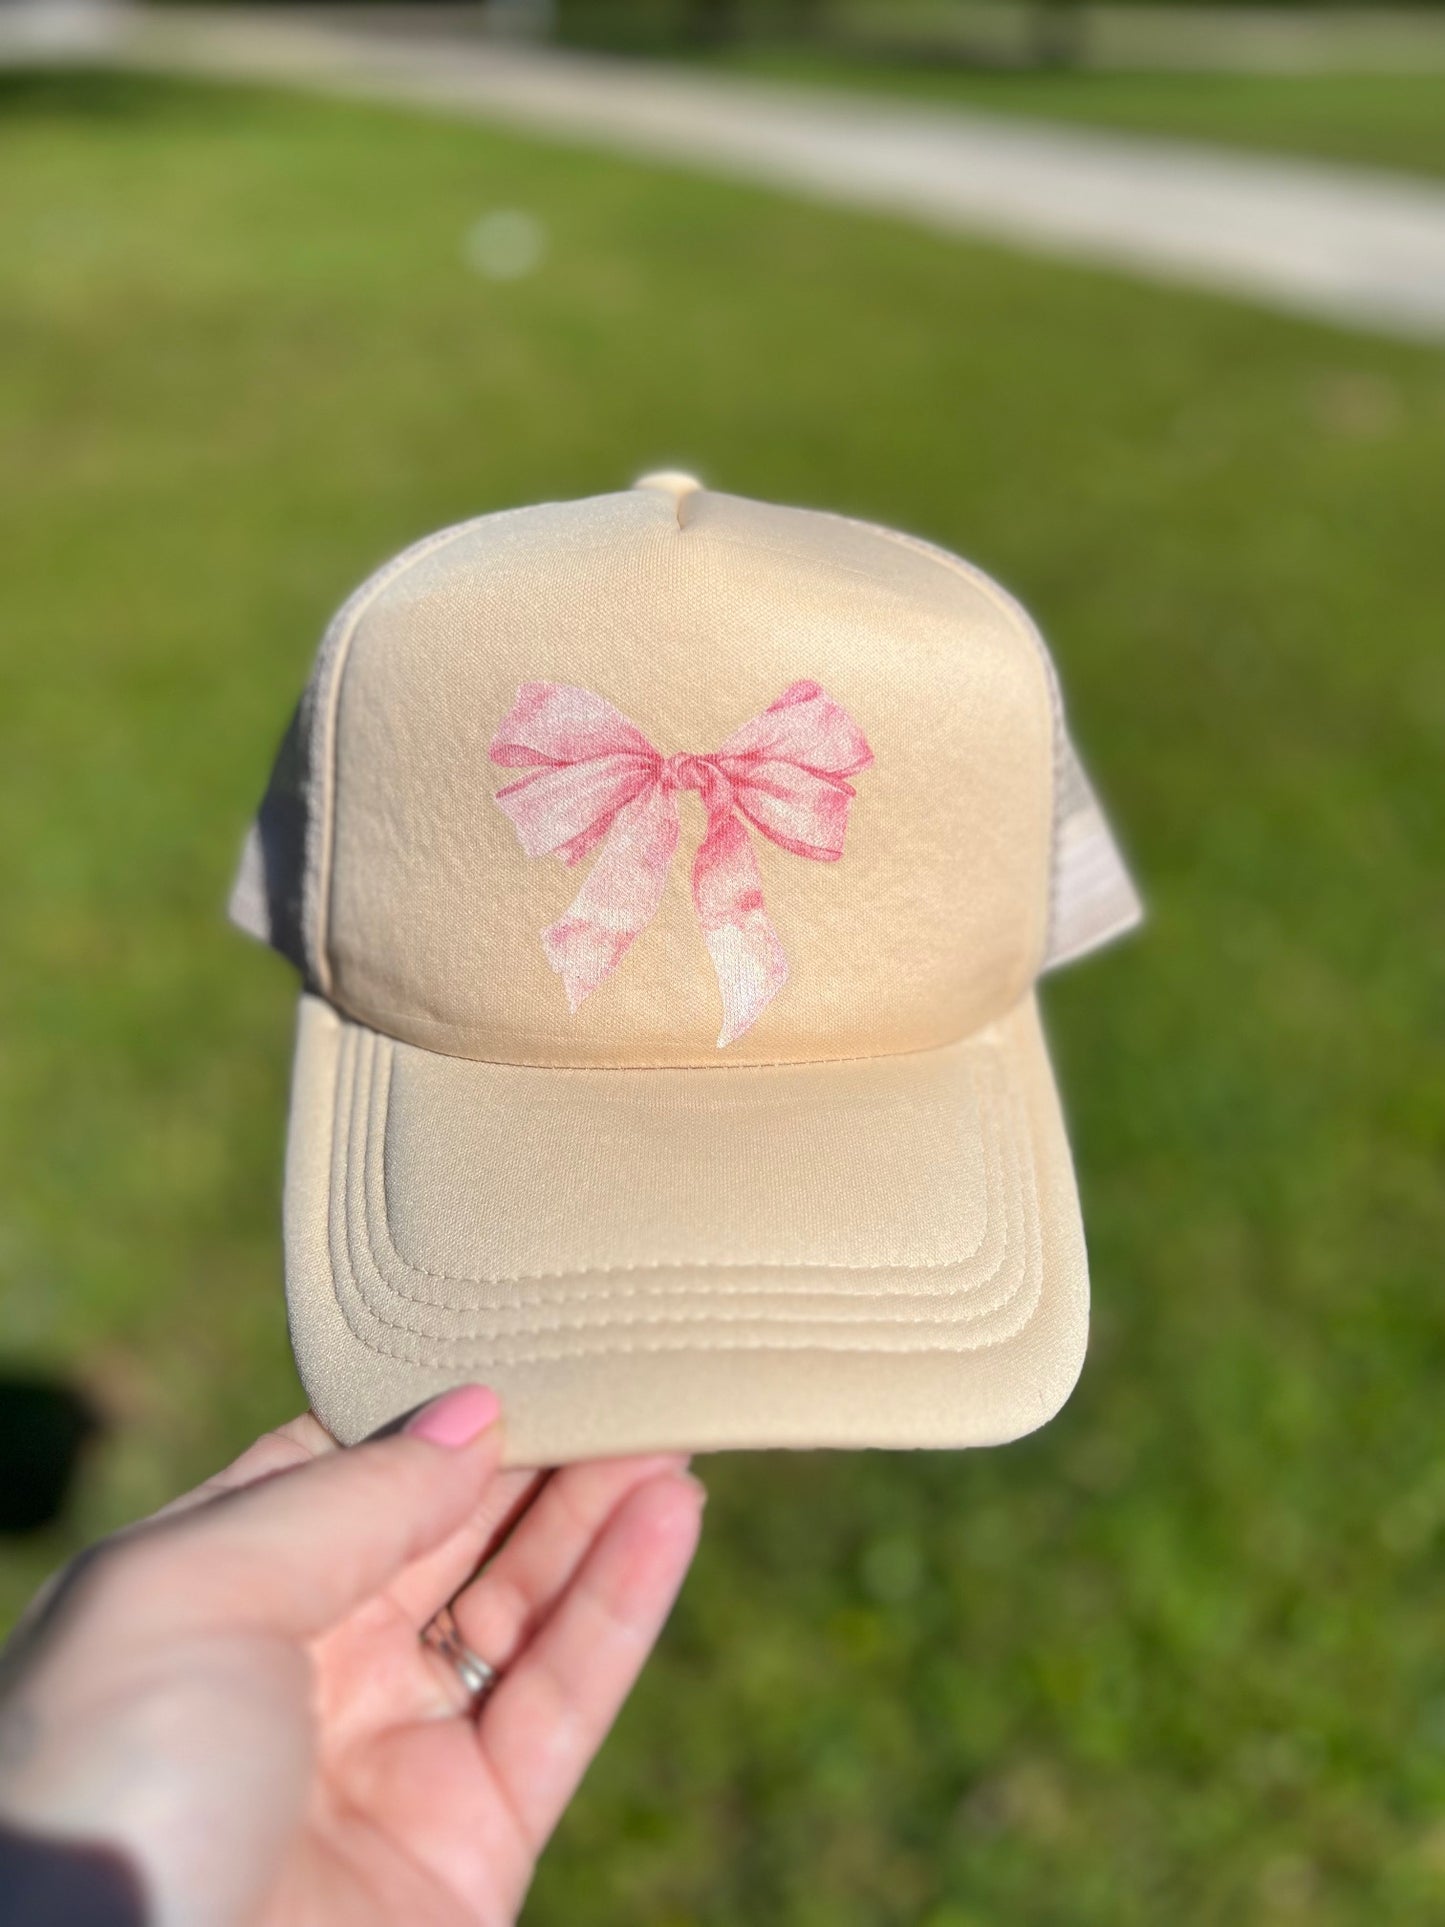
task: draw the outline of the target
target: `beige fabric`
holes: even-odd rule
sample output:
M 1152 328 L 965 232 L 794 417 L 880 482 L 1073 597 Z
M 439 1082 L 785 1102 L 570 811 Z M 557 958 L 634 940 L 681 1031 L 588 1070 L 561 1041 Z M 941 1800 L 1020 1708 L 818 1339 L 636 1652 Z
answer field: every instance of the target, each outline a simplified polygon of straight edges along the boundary
M 468 567 L 491 568 L 495 550 L 507 550 L 518 533 L 526 537 L 533 566 L 549 565 L 548 543 L 564 551 L 583 521 L 612 513 L 625 536 L 657 528 L 654 511 L 635 512 L 638 491 L 665 502 L 664 525 L 697 534 L 706 503 L 709 529 L 733 498 L 706 494 L 692 476 L 668 473 L 644 477 L 630 494 L 486 517 L 435 533 L 397 556 L 359 587 L 330 624 L 313 674 L 278 759 L 258 819 L 246 838 L 229 908 L 236 926 L 292 957 L 310 985 L 333 989 L 333 969 L 327 953 L 339 751 L 337 725 L 342 680 L 356 638 L 397 595 L 405 601 L 423 569 L 438 568 L 448 593 L 466 588 Z M 806 525 L 838 554 L 909 554 L 928 565 L 914 571 L 928 598 L 968 583 L 1040 663 L 1048 699 L 1052 740 L 1052 811 L 1041 971 L 1057 967 L 1125 933 L 1142 919 L 1139 897 L 1069 737 L 1056 674 L 1042 639 L 1024 609 L 998 585 L 949 552 L 910 536 L 843 518 L 734 502 L 733 507 L 761 523 Z M 956 642 L 966 645 L 971 629 L 965 600 L 958 600 Z M 563 573 L 578 578 L 578 557 L 562 557 Z M 850 594 L 847 559 L 838 578 L 838 594 Z
M 476 523 L 416 562 L 356 616 L 340 674 L 332 746 L 331 828 L 317 941 L 319 986 L 347 1013 L 430 1049 L 486 1061 L 567 1065 L 715 1064 L 719 1009 L 688 888 L 688 863 L 704 822 L 696 797 L 684 800 L 684 843 L 659 915 L 614 974 L 574 1016 L 542 954 L 538 934 L 564 911 L 580 880 L 557 861 L 528 859 L 492 794 L 506 777 L 488 763 L 488 742 L 525 679 L 575 683 L 606 696 L 662 750 L 710 750 L 799 678 L 815 678 L 856 720 L 873 746 L 839 864 L 809 863 L 756 839 L 765 897 L 791 966 L 788 988 L 727 1061 L 798 1061 L 914 1050 L 957 1040 L 1009 1007 L 1035 978 L 1045 941 L 1052 793 L 1050 713 L 1041 662 L 1010 610 L 972 575 L 840 520 L 711 494 L 638 491 Z
M 1069 1159 L 1031 994 L 1036 976 L 1137 922 L 1138 898 L 1068 738 L 1053 666 L 1027 614 L 980 571 L 927 543 L 843 518 L 757 504 L 659 475 L 628 493 L 489 516 L 425 539 L 365 582 L 332 622 L 246 849 L 231 914 L 297 961 L 305 979 L 286 1178 L 287 1286 L 295 1354 L 319 1415 L 349 1441 L 453 1382 L 482 1376 L 503 1394 L 513 1462 L 546 1463 L 626 1450 L 784 1445 L 950 1446 L 1001 1442 L 1044 1422 L 1067 1395 L 1083 1359 L 1087 1269 Z M 789 982 L 751 1030 L 720 1052 L 718 994 L 687 880 L 704 821 L 695 794 L 682 793 L 682 838 L 657 917 L 575 1015 L 540 943 L 589 868 L 526 857 L 494 793 L 517 773 L 490 764 L 488 743 L 526 680 L 579 684 L 614 702 L 662 752 L 708 752 L 795 682 L 808 678 L 844 707 L 871 745 L 837 863 L 807 861 L 752 835 L 764 896 L 790 966 Z
M 287 1279 L 293 1340 L 306 1387 L 323 1422 L 348 1442 L 449 1384 L 480 1377 L 502 1394 L 511 1462 L 531 1465 L 626 1451 L 768 1446 L 961 1446 L 1004 1442 L 1046 1421 L 1069 1394 L 1083 1359 L 1087 1320 L 1087 1270 L 1070 1162 L 1032 998 L 966 1043 L 908 1056 L 724 1072 L 553 1070 L 444 1059 L 346 1021 L 322 998 L 302 1000 L 286 1190 Z

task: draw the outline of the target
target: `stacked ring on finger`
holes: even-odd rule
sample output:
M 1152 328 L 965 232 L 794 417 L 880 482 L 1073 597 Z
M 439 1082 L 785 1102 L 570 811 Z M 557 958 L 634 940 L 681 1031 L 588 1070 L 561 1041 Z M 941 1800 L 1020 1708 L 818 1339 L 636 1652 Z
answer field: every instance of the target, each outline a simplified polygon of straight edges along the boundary
M 474 1716 L 480 1710 L 500 1678 L 498 1670 L 477 1654 L 462 1640 L 450 1605 L 445 1605 L 420 1632 L 422 1643 L 451 1665 L 460 1680 L 468 1698 L 468 1712 Z

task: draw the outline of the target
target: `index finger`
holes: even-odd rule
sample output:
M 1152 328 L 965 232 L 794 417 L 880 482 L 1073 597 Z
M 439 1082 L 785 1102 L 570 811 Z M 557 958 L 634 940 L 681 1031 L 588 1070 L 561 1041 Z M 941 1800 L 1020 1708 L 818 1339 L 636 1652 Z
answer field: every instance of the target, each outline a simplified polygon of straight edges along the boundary
M 339 1449 L 334 1439 L 309 1410 L 260 1436 L 228 1466 L 157 1510 L 150 1518 L 156 1521 L 176 1516 L 225 1493 L 235 1491 Z

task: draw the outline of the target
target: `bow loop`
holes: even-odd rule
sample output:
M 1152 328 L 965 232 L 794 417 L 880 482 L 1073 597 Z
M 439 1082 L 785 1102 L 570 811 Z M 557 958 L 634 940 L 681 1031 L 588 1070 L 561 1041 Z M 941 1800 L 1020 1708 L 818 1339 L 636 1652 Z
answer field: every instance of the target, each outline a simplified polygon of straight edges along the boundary
M 679 836 L 678 789 L 698 791 L 709 819 L 692 866 L 692 896 L 723 999 L 722 1048 L 749 1029 L 787 981 L 788 961 L 765 907 L 756 856 L 742 818 L 779 847 L 810 860 L 835 861 L 841 853 L 854 789 L 845 779 L 871 764 L 872 752 L 853 719 L 814 682 L 800 680 L 708 755 L 680 752 L 664 757 L 619 710 L 591 690 L 547 682 L 525 682 L 489 746 L 494 763 L 529 772 L 495 793 L 529 857 L 555 854 L 571 865 L 601 845 L 597 861 L 567 911 L 541 935 L 546 956 L 563 981 L 573 1011 L 616 967 L 656 913 Z
M 631 754 L 610 754 L 586 761 L 536 769 L 497 792 L 495 800 L 512 820 L 525 853 L 534 857 L 556 853 L 570 866 L 590 852 L 607 833 L 621 810 L 654 784 L 653 765 Z
M 658 755 L 644 735 L 615 707 L 597 694 L 573 685 L 534 681 L 521 684 L 515 702 L 492 739 L 489 752 L 492 761 L 505 768 L 573 764 L 615 754 L 628 754 L 656 760 Z
M 819 861 L 835 861 L 842 854 L 849 810 L 855 794 L 852 784 L 780 761 L 759 762 L 739 771 L 729 760 L 719 762 L 733 783 L 737 808 L 763 835 L 792 854 Z
M 847 711 L 829 697 L 815 681 L 796 681 L 766 709 L 745 723 L 722 743 L 714 756 L 720 761 L 742 758 L 789 763 L 818 774 L 842 778 L 860 772 L 872 762 L 872 750 Z

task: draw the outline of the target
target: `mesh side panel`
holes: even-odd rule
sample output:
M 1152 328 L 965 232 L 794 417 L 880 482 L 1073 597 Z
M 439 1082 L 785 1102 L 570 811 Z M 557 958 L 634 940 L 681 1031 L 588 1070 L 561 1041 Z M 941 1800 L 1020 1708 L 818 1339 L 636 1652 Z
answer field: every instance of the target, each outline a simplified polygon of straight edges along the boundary
M 308 701 L 303 698 L 292 718 L 276 756 L 268 786 L 245 840 L 228 907 L 229 920 L 245 933 L 272 946 L 291 960 L 310 979 L 305 946 L 305 888 L 309 782 Z
M 1060 720 L 1056 743 L 1053 856 L 1047 941 L 1041 968 L 1048 971 L 1096 948 L 1141 923 L 1143 906 L 1084 771 Z
M 329 622 L 304 692 L 280 746 L 262 803 L 244 842 L 227 913 L 235 927 L 278 950 L 299 968 L 308 989 L 326 991 L 327 969 L 318 937 L 323 925 L 318 899 L 325 883 L 329 855 L 325 773 L 330 765 L 336 690 L 351 635 L 370 601 L 409 565 L 488 517 L 475 517 L 430 534 L 395 555 L 358 586 Z
M 1044 665 L 1050 696 L 1053 736 L 1053 829 L 1047 934 L 1040 972 L 1060 966 L 1099 947 L 1137 926 L 1143 919 L 1143 905 L 1068 733 L 1058 676 L 1046 643 L 1031 619 L 1020 610 Z

